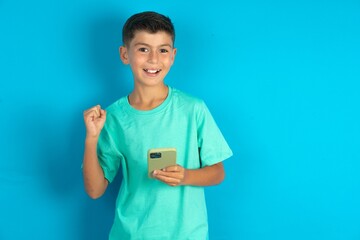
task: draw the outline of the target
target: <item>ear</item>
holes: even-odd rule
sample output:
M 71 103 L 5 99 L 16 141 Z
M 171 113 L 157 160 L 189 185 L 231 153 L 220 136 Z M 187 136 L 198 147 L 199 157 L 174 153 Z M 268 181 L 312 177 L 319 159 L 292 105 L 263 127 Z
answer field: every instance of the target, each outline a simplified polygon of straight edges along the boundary
M 177 53 L 177 49 L 175 48 L 173 48 L 172 51 L 172 55 L 171 62 L 172 60 L 171 65 L 174 63 L 176 54 Z
M 119 49 L 120 58 L 123 63 L 125 64 L 129 64 L 128 51 L 127 47 L 123 46 L 122 45 Z

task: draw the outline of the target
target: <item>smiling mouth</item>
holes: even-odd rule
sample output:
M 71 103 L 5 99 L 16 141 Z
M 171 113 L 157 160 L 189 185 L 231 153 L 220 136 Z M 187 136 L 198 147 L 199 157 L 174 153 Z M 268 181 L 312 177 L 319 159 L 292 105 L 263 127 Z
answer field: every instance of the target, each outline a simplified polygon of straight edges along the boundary
M 156 74 L 160 72 L 162 70 L 160 69 L 144 69 L 145 72 L 152 74 Z

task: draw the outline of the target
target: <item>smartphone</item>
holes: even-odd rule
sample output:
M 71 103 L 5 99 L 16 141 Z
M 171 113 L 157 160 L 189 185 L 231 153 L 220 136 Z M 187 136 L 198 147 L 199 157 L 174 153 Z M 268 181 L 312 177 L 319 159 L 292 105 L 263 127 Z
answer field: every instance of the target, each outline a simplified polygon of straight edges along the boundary
M 153 179 L 152 172 L 155 170 L 165 168 L 169 166 L 176 165 L 176 149 L 174 148 L 155 148 L 157 149 L 152 149 L 148 150 L 148 157 L 147 155 L 148 162 L 148 176 Z

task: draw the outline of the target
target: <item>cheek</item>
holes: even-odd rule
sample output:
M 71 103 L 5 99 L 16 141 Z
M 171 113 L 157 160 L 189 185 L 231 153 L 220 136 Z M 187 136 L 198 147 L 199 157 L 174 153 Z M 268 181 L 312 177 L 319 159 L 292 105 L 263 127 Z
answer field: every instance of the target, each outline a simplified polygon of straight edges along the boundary
M 130 58 L 130 61 L 131 65 L 136 66 L 142 65 L 146 60 L 145 58 L 144 60 L 144 56 L 139 56 L 139 55 L 137 56 L 132 56 L 134 57 Z
M 164 58 L 162 62 L 168 66 L 171 66 L 173 62 L 173 57 L 167 57 L 165 58 Z

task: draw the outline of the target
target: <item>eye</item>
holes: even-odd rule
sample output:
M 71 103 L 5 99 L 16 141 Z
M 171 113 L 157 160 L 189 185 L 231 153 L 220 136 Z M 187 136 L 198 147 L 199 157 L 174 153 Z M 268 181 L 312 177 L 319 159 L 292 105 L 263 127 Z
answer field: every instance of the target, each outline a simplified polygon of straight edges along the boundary
M 163 53 L 167 53 L 170 52 L 166 49 L 160 49 L 160 52 Z
M 140 52 L 146 52 L 150 51 L 146 48 L 143 47 L 138 49 Z

